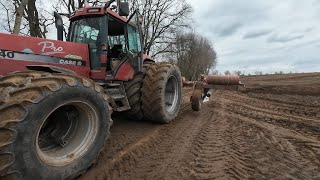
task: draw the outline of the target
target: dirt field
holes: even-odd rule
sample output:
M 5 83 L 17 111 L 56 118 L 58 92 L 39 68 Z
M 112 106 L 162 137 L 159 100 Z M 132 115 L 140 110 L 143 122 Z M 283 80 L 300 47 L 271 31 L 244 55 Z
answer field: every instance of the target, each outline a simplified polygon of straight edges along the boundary
M 245 77 L 241 80 L 247 85 L 247 89 L 240 92 L 226 92 L 218 91 L 214 93 L 209 102 L 205 103 L 201 112 L 192 112 L 189 102 L 190 89 L 184 89 L 184 97 L 179 117 L 172 123 L 165 125 L 152 124 L 147 122 L 134 122 L 126 120 L 116 120 L 111 130 L 111 136 L 97 162 L 79 179 L 320 179 L 320 73 L 316 74 L 307 74 L 260 76 Z

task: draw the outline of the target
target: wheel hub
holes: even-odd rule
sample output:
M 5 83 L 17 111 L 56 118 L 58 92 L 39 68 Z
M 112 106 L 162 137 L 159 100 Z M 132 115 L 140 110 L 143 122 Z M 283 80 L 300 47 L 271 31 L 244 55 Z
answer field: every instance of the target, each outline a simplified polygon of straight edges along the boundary
M 170 113 L 174 111 L 177 105 L 178 101 L 179 92 L 177 91 L 179 90 L 178 81 L 176 77 L 172 75 L 172 76 L 169 77 L 167 83 L 166 82 L 165 95 L 165 102 L 167 111 Z
M 43 162 L 49 165 L 56 166 L 63 166 L 72 163 L 76 159 L 82 156 L 89 148 L 92 144 L 97 134 L 98 125 L 99 125 L 98 117 L 95 110 L 89 104 L 82 102 L 70 102 L 62 105 L 51 112 L 42 125 L 38 133 L 36 147 L 38 155 Z

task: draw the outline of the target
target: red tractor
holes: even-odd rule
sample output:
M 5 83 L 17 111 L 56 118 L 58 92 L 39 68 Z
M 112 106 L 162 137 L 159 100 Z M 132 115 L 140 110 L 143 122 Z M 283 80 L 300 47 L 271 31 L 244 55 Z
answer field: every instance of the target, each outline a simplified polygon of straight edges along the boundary
M 0 34 L 0 179 L 72 179 L 84 172 L 95 161 L 103 147 L 105 142 L 109 135 L 109 129 L 112 124 L 111 115 L 113 111 L 119 112 L 134 120 L 148 120 L 161 123 L 168 123 L 176 117 L 181 103 L 181 91 L 182 87 L 181 74 L 177 66 L 165 63 L 155 63 L 151 58 L 143 53 L 141 22 L 137 11 L 127 19 L 123 17 L 129 15 L 129 6 L 127 2 L 117 1 L 117 8 L 109 6 L 116 0 L 111 0 L 102 7 L 86 7 L 78 10 L 70 15 L 70 25 L 67 40 L 63 42 L 63 29 L 61 16 L 55 12 L 58 40 L 53 40 L 36 38 L 5 34 Z

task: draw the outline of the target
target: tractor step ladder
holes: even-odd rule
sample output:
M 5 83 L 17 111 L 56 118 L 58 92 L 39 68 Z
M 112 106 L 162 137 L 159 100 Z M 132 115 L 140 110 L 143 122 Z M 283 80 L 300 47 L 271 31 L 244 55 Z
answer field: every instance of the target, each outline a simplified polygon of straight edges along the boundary
M 125 111 L 131 109 L 126 94 L 123 83 L 121 82 L 114 82 L 110 83 L 105 83 L 102 85 L 105 89 L 107 92 L 107 93 L 111 98 L 111 102 L 109 102 L 115 111 L 120 112 Z

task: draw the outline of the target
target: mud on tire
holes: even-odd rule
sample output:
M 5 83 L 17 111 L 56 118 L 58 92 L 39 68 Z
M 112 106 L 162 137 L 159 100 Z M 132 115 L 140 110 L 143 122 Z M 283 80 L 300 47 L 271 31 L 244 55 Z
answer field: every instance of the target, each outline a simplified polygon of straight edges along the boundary
M 142 109 L 142 100 L 141 102 L 142 95 L 141 91 L 144 77 L 145 77 L 145 73 L 148 67 L 149 66 L 154 63 L 148 63 L 148 62 L 143 65 L 142 72 L 135 75 L 133 79 L 133 80 L 125 82 L 124 81 L 124 85 L 126 93 L 131 109 L 122 113 L 128 118 L 132 120 L 143 120 L 144 118 L 144 113 Z
M 143 81 L 142 92 L 142 109 L 144 113 L 145 119 L 161 123 L 168 123 L 174 119 L 177 115 L 179 111 L 181 102 L 182 86 L 181 73 L 178 67 L 172 64 L 164 63 L 159 64 L 154 64 L 149 66 L 146 70 L 145 76 Z
M 93 162 L 97 157 L 102 148 L 109 133 L 109 128 L 112 123 L 111 117 L 111 111 L 108 101 L 108 97 L 104 92 L 103 88 L 97 85 L 91 80 L 69 75 L 44 73 L 40 72 L 19 72 L 0 77 L 0 179 L 71 179 L 76 177 L 85 171 Z

